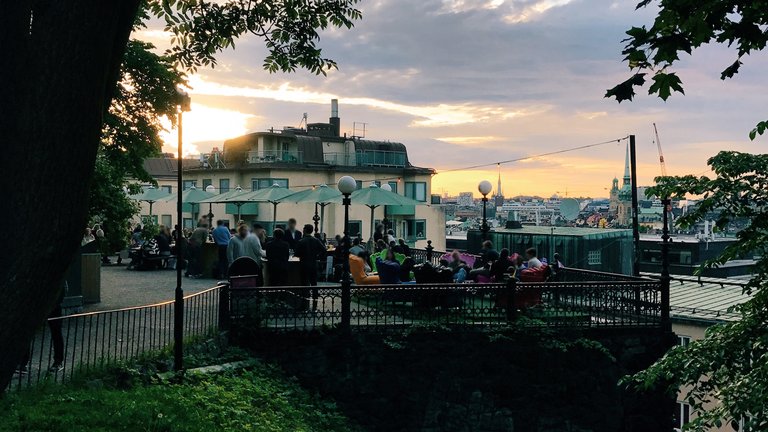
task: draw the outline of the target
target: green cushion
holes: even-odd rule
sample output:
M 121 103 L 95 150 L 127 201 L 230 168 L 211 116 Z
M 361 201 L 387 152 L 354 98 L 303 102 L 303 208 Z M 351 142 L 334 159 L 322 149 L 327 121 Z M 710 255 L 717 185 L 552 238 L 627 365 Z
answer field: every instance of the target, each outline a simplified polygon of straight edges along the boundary
M 372 254 L 371 259 L 371 267 L 372 271 L 377 273 L 376 262 L 376 258 L 379 257 L 383 260 L 386 258 L 387 251 L 384 250 L 376 254 Z M 395 257 L 399 264 L 402 264 L 406 258 L 405 254 L 395 253 Z

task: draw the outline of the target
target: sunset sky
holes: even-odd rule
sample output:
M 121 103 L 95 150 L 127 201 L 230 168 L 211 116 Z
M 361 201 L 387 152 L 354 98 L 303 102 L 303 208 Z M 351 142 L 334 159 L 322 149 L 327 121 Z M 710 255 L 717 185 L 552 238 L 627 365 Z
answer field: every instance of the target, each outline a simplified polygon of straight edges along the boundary
M 366 122 L 366 138 L 406 143 L 412 164 L 434 168 L 439 172 L 433 179 L 433 193 L 475 192 L 478 181 L 489 178 L 496 186 L 497 167 L 440 173 L 445 170 L 511 159 L 637 135 L 640 184 L 649 184 L 660 172 L 651 123 L 657 122 L 669 174 L 705 174 L 707 158 L 724 149 L 764 153 L 767 137 L 750 142 L 746 133 L 766 116 L 765 92 L 768 87 L 765 55 L 745 58 L 741 73 L 733 81 L 720 81 L 720 71 L 734 61 L 734 54 L 723 47 L 708 47 L 683 60 L 677 70 L 685 84 L 686 96 L 676 95 L 666 103 L 641 93 L 634 102 L 621 104 L 603 98 L 606 89 L 629 77 L 627 67 L 620 61 L 623 35 L 630 26 L 650 25 L 654 9 L 634 11 L 635 1 L 580 0 L 362 0 L 363 18 L 352 31 L 336 30 L 323 33 L 320 43 L 325 56 L 335 59 L 340 67 L 325 77 L 306 73 L 270 74 L 261 69 L 266 50 L 255 36 L 239 40 L 235 49 L 220 54 L 216 69 L 202 69 L 191 78 L 192 112 L 185 114 L 185 135 L 191 154 L 222 146 L 223 140 L 250 132 L 298 125 L 305 111 L 311 123 L 328 121 L 331 98 L 339 98 L 343 132 L 352 133 L 354 122 Z M 622 177 L 626 140 L 581 151 L 500 166 L 505 196 L 524 194 L 606 197 L 613 176 Z M 133 36 L 167 48 L 170 37 L 158 25 Z M 177 142 L 169 132 L 166 150 L 173 151 Z

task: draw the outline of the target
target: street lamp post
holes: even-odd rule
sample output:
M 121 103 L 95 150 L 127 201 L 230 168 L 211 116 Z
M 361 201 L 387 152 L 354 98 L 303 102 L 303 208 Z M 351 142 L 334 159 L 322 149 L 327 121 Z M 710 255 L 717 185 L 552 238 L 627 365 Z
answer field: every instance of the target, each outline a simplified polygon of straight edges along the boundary
M 387 206 L 384 206 L 384 214 L 383 218 L 381 222 L 384 225 L 385 229 L 389 229 L 389 221 L 387 217 Z M 388 183 L 384 183 L 383 185 L 382 183 L 381 189 L 389 192 L 393 192 L 392 188 Z
M 209 212 L 207 216 L 208 218 L 208 227 L 210 231 L 214 226 L 213 221 L 214 215 L 212 212 L 212 203 L 209 203 Z M 214 194 L 216 193 L 216 188 L 212 185 L 207 185 L 204 191 Z
M 487 221 L 487 206 L 488 200 L 487 196 L 492 190 L 492 184 L 486 180 L 482 180 L 478 186 L 478 190 L 483 196 L 482 200 L 483 204 L 483 217 L 482 224 L 480 228 L 482 235 L 482 239 L 483 241 L 487 240 L 489 228 Z
M 342 300 L 341 324 L 342 330 L 347 331 L 350 329 L 351 311 L 350 312 L 351 294 L 351 282 L 349 264 L 349 251 L 350 247 L 349 224 L 349 207 L 351 203 L 350 194 L 356 190 L 357 186 L 356 180 L 350 176 L 342 176 L 338 182 L 338 190 L 343 194 L 344 216 L 344 236 L 342 242 L 342 263 L 343 267 L 342 282 Z
M 182 262 L 185 250 L 182 249 L 182 195 L 183 185 L 182 140 L 183 135 L 182 122 L 183 112 L 190 111 L 191 100 L 188 94 L 181 89 L 177 89 L 178 97 L 177 113 L 178 119 L 177 187 L 177 218 L 178 228 L 176 231 L 176 241 L 177 249 L 176 282 L 174 306 L 174 371 L 180 371 L 183 367 L 183 323 L 184 307 L 182 283 Z

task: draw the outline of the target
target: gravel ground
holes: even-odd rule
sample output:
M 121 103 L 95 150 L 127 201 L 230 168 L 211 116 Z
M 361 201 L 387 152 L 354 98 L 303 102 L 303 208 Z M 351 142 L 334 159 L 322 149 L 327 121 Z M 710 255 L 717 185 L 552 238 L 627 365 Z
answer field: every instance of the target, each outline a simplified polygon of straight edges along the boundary
M 84 306 L 84 311 L 88 312 L 104 310 L 109 310 L 127 307 L 148 305 L 173 299 L 176 285 L 176 270 L 154 270 L 150 271 L 128 270 L 124 266 L 101 266 L 101 302 Z M 183 278 L 182 287 L 185 295 L 193 293 L 216 286 L 217 280 L 211 279 L 197 279 Z

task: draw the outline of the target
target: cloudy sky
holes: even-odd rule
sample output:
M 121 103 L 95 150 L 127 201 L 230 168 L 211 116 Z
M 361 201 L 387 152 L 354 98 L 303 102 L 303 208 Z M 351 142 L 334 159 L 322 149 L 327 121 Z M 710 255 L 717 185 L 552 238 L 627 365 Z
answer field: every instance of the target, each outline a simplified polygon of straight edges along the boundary
M 338 61 L 339 69 L 322 78 L 302 71 L 291 75 L 266 73 L 261 66 L 266 52 L 258 38 L 240 39 L 235 50 L 221 53 L 216 69 L 203 69 L 191 77 L 193 110 L 185 116 L 185 133 L 192 152 L 208 151 L 225 140 L 245 133 L 298 124 L 306 112 L 310 122 L 328 121 L 331 98 L 339 98 L 343 132 L 353 133 L 353 122 L 366 123 L 366 138 L 404 142 L 412 164 L 435 168 L 438 173 L 433 179 L 433 193 L 475 192 L 478 181 L 488 178 L 496 185 L 497 168 L 456 170 L 461 167 L 516 158 L 622 138 L 633 133 L 637 138 L 640 184 L 649 184 L 660 171 L 651 123 L 657 123 L 669 174 L 705 174 L 707 158 L 722 149 L 763 152 L 767 137 L 750 143 L 746 133 L 766 115 L 764 96 L 768 83 L 765 55 L 747 58 L 736 80 L 719 81 L 720 70 L 734 61 L 733 54 L 723 47 L 708 47 L 683 60 L 677 70 L 685 84 L 686 96 L 675 96 L 666 102 L 641 94 L 635 102 L 619 104 L 603 97 L 606 89 L 629 77 L 627 67 L 620 62 L 623 34 L 631 26 L 651 23 L 654 9 L 634 11 L 635 1 L 575 0 L 362 0 L 363 18 L 352 31 L 333 30 L 323 33 L 320 43 L 325 55 Z M 626 140 L 576 152 L 508 164 L 500 166 L 505 196 L 523 194 L 585 196 L 605 196 L 613 176 L 622 177 Z M 159 26 L 133 35 L 165 48 L 170 38 Z M 172 134 L 168 134 L 167 151 L 176 147 Z

